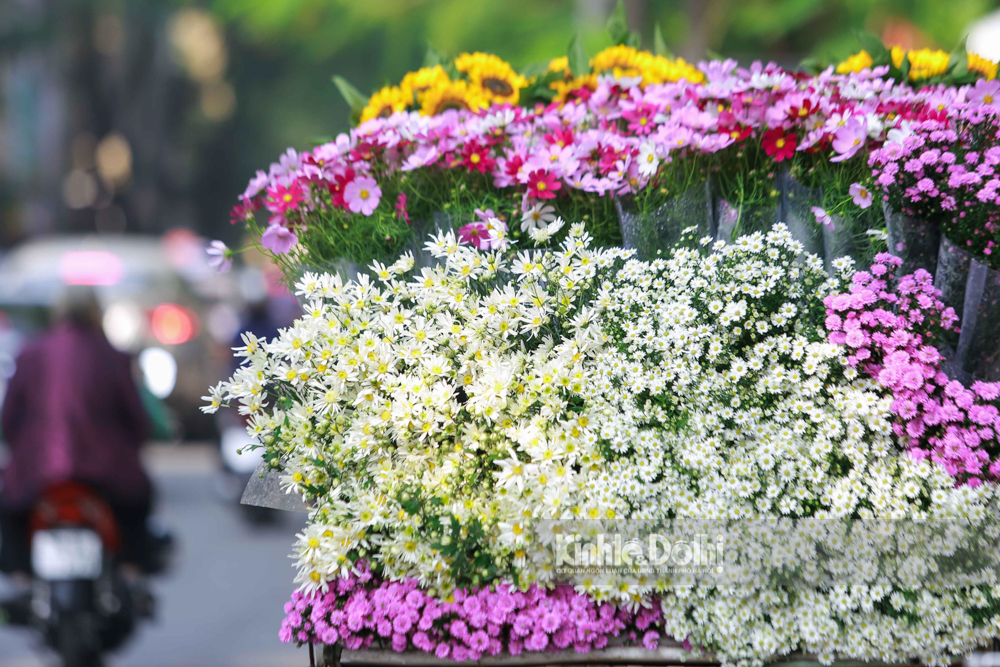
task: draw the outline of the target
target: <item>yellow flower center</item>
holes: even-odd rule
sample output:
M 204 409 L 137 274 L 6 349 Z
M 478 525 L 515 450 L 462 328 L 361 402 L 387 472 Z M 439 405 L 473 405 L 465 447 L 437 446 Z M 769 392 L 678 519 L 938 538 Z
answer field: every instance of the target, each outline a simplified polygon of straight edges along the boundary
M 478 164 L 479 163 L 481 159 L 478 153 L 472 153 L 470 157 L 470 161 L 474 164 Z
M 359 197 L 364 200 L 368 199 L 370 195 L 369 191 L 366 189 L 362 189 L 359 193 Z
M 784 147 L 786 142 L 784 138 L 779 138 L 776 142 L 776 147 L 778 148 L 782 148 Z
M 547 186 L 545 182 L 540 182 L 536 185 L 537 189 L 541 191 L 545 190 Z
M 292 195 L 288 193 L 286 193 L 283 197 L 284 202 L 288 203 L 292 201 Z

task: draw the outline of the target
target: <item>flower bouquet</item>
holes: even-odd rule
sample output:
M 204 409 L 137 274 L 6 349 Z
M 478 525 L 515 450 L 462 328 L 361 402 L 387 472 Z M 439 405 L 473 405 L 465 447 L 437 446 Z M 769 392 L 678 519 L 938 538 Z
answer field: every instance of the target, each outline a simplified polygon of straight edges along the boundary
M 742 70 L 732 61 L 699 64 L 640 51 L 618 12 L 610 25 L 619 43 L 589 60 L 576 39 L 565 57 L 521 74 L 487 53 L 435 62 L 366 100 L 341 81 L 361 124 L 308 154 L 291 152 L 252 182 L 237 212 L 286 270 L 306 313 L 273 341 L 245 334 L 234 376 L 212 389 L 206 411 L 236 406 L 265 450 L 265 466 L 309 506 L 308 524 L 295 542 L 298 590 L 286 607 L 282 641 L 329 645 L 337 661 L 390 650 L 421 663 L 518 656 L 541 665 L 585 654 L 641 661 L 693 659 L 754 667 L 796 653 L 826 664 L 839 659 L 944 664 L 1000 636 L 1000 583 L 997 578 L 1000 383 L 952 381 L 940 348 L 955 339 L 957 318 L 924 268 L 901 272 L 901 258 L 875 251 L 881 216 L 875 192 L 908 215 L 928 215 L 957 244 L 940 206 L 904 210 L 929 192 L 892 177 L 896 144 L 916 152 L 920 141 L 955 144 L 952 162 L 923 162 L 904 177 L 973 184 L 972 172 L 990 179 L 994 152 L 959 148 L 966 121 L 986 146 L 993 115 L 967 102 L 980 73 L 925 54 L 866 51 L 818 75 L 793 74 L 759 63 Z M 986 211 L 996 192 L 985 184 L 973 193 Z M 968 233 L 984 240 L 992 228 L 980 217 Z M 992 302 L 994 283 L 984 275 L 981 301 Z M 365 269 L 333 272 L 346 259 Z M 988 239 L 970 251 L 988 258 Z

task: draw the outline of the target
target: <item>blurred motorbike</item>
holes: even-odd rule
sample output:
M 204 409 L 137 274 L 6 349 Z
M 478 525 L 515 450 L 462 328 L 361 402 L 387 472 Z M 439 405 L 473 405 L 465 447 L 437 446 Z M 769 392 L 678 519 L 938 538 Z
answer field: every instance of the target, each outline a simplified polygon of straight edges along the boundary
M 122 539 L 114 514 L 105 499 L 87 485 L 76 482 L 65 482 L 48 489 L 33 509 L 30 522 L 32 577 L 28 623 L 41 632 L 44 642 L 58 654 L 64 667 L 95 667 L 103 664 L 102 655 L 118 647 L 132 634 L 139 619 L 152 616 L 153 598 L 142 584 L 125 581 L 116 561 Z M 150 574 L 165 571 L 172 549 L 172 539 L 165 531 L 154 529 L 145 537 L 149 541 L 148 556 L 144 569 Z

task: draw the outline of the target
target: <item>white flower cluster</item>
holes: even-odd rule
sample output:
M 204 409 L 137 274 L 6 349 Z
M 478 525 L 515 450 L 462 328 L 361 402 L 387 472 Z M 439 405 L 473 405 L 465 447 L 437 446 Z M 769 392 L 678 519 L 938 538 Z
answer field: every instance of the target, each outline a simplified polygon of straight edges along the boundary
M 446 595 L 456 587 L 508 580 L 518 585 L 558 583 L 557 545 L 565 539 L 689 519 L 732 522 L 804 517 L 831 522 L 849 519 L 937 520 L 978 527 L 995 511 L 995 487 L 958 488 L 943 470 L 900 453 L 890 425 L 889 397 L 843 364 L 843 349 L 824 341 L 822 297 L 842 286 L 780 226 L 711 248 L 677 250 L 671 258 L 643 264 L 621 250 L 593 250 L 582 225 L 574 225 L 558 251 L 475 251 L 445 233 L 427 245 L 441 263 L 412 275 L 412 257 L 372 267 L 380 282 L 308 275 L 296 286 L 307 313 L 273 342 L 246 337 L 245 365 L 212 392 L 210 410 L 235 401 L 290 487 L 311 502 L 310 522 L 297 541 L 298 582 L 306 589 L 320 588 L 364 557 L 387 578 L 417 577 L 425 588 Z M 899 588 L 874 571 L 835 587 L 810 584 L 808 577 L 780 586 L 763 579 L 731 586 L 712 579 L 614 573 L 572 579 L 580 592 L 620 604 L 645 605 L 660 599 L 670 635 L 717 649 L 726 660 L 754 664 L 798 648 L 823 655 L 886 659 L 919 655 L 929 660 L 970 649 L 1000 630 L 1000 589 L 978 586 L 941 590 Z M 879 559 L 886 540 L 856 556 Z M 790 549 L 786 555 L 807 562 L 810 555 Z

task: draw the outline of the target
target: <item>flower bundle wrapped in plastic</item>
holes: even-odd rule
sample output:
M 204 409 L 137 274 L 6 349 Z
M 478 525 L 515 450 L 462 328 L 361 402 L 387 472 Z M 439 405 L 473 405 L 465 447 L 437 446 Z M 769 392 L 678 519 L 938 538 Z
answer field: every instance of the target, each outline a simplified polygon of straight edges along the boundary
M 667 636 L 714 650 L 724 661 L 756 664 L 795 650 L 862 659 L 922 658 L 936 663 L 996 636 L 1000 621 L 1000 591 L 995 580 L 996 488 L 992 483 L 958 486 L 942 465 L 906 453 L 915 443 L 894 433 L 893 387 L 856 370 L 857 347 L 831 339 L 824 299 L 848 288 L 851 260 L 838 261 L 839 278 L 830 278 L 783 226 L 712 246 L 711 239 L 652 262 L 637 262 L 627 251 L 595 249 L 583 226 L 576 224 L 553 250 L 511 250 L 503 237 L 484 249 L 463 245 L 449 232 L 427 244 L 440 263 L 413 273 L 411 257 L 372 266 L 375 280 L 308 274 L 296 285 L 307 313 L 273 342 L 246 336 L 245 365 L 212 392 L 213 408 L 235 401 L 290 489 L 311 503 L 309 523 L 296 544 L 302 595 L 291 602 L 283 635 L 287 640 L 338 639 L 360 648 L 375 642 L 474 660 L 487 652 L 599 647 L 610 636 L 647 643 Z M 636 537 L 675 536 L 692 520 L 724 535 L 725 554 L 709 544 L 694 549 L 710 566 L 695 570 L 589 569 L 606 549 L 579 545 L 612 534 Z M 994 410 L 975 435 L 995 443 L 998 423 Z M 562 223 L 532 235 L 540 243 Z
M 267 172 L 257 172 L 234 210 L 233 221 L 247 223 L 291 274 L 304 265 L 328 269 L 336 259 L 391 261 L 429 221 L 443 213 L 457 228 L 473 220 L 474 210 L 493 210 L 516 237 L 557 217 L 585 221 L 599 246 L 627 244 L 643 251 L 668 251 L 683 228 L 701 223 L 717 239 L 765 229 L 782 218 L 809 250 L 832 258 L 847 253 L 863 259 L 869 251 L 866 231 L 883 226 L 882 212 L 872 203 L 873 174 L 866 161 L 869 151 L 920 129 L 961 134 L 972 106 L 989 106 L 996 80 L 985 80 L 981 60 L 947 61 L 949 76 L 905 76 L 913 85 L 898 83 L 902 70 L 889 64 L 804 75 L 759 62 L 743 69 L 733 60 L 702 62 L 696 67 L 620 43 L 587 60 L 578 42 L 569 57 L 553 60 L 540 74 L 520 74 L 494 56 L 473 52 L 410 74 L 391 92 L 381 91 L 367 101 L 352 93 L 364 121 L 349 133 L 303 154 L 291 150 Z M 449 105 L 441 100 L 460 93 L 466 97 Z M 979 155 L 997 142 L 987 137 Z M 934 144 L 947 144 L 947 137 L 935 135 Z M 944 223 L 937 211 L 933 224 Z

